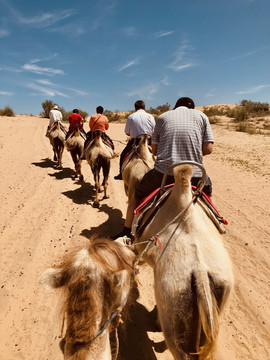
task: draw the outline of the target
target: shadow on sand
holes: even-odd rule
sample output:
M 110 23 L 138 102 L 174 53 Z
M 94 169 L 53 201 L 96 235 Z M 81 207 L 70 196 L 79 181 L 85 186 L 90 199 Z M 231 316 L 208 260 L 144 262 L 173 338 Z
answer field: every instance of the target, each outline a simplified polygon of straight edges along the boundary
M 89 182 L 79 181 L 79 180 L 75 182 L 77 184 L 81 186 L 75 190 L 71 190 L 67 191 L 61 193 L 66 196 L 70 199 L 75 203 L 78 204 L 88 204 L 92 201 L 94 200 L 95 192 L 94 186 L 92 186 Z M 71 174 L 70 177 L 72 177 Z
M 126 305 L 127 307 L 123 313 L 123 324 L 120 324 L 118 328 L 119 342 L 119 351 L 118 360 L 158 360 L 153 350 L 159 353 L 163 352 L 167 349 L 165 341 L 155 342 L 150 339 L 147 333 L 148 331 L 153 332 L 160 332 L 160 329 L 156 326 L 157 312 L 156 307 L 150 312 L 141 304 L 137 300 L 139 297 L 139 291 L 136 285 L 132 291 L 131 297 L 134 298 Z
M 99 212 L 103 212 L 107 214 L 108 215 L 108 219 L 102 224 L 98 226 L 94 227 L 90 227 L 90 229 L 84 229 L 80 234 L 88 239 L 92 238 L 101 237 L 109 237 L 113 235 L 117 232 L 117 229 L 119 232 L 124 225 L 124 221 L 125 221 L 123 217 L 122 211 L 116 208 L 113 208 L 107 205 L 108 204 L 104 204 L 97 208 L 98 213 Z
M 45 158 L 44 160 L 43 158 L 41 162 L 34 162 L 31 164 L 42 168 L 55 168 L 56 164 L 56 162 L 55 162 L 49 158 Z

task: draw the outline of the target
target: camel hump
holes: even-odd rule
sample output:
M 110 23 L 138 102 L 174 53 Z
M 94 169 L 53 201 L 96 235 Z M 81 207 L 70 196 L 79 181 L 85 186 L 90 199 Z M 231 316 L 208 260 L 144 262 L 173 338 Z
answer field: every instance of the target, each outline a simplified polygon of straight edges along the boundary
M 76 136 L 80 136 L 80 125 L 78 124 L 77 123 L 74 127 L 74 135 Z
M 191 178 L 193 174 L 193 166 L 189 165 L 190 164 L 186 164 L 184 165 L 180 165 L 175 167 L 174 170 L 174 174 L 175 182 L 179 184 L 181 186 L 190 189 Z
M 100 139 L 103 133 L 103 131 L 98 129 L 99 130 L 94 130 L 93 134 L 95 138 Z

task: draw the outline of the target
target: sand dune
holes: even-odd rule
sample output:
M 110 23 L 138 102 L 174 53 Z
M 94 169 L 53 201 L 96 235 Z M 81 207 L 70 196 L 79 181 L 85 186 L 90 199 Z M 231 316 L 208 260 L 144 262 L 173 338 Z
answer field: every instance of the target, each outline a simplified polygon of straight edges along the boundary
M 0 360 L 26 360 L 61 360 L 62 356 L 59 347 L 61 323 L 57 316 L 59 308 L 57 292 L 45 290 L 37 281 L 44 270 L 58 261 L 63 255 L 74 247 L 84 245 L 93 234 L 109 235 L 121 229 L 124 221 L 126 201 L 122 182 L 112 179 L 118 171 L 118 159 L 113 159 L 109 187 L 110 198 L 101 202 L 101 207 L 97 209 L 92 207 L 94 195 L 93 180 L 89 166 L 84 162 L 82 167 L 86 182 L 80 183 L 72 180 L 73 166 L 69 152 L 64 151 L 62 171 L 56 170 L 52 158 L 52 150 L 48 140 L 44 135 L 48 120 L 24 115 L 13 118 L 0 117 L 1 184 L 0 188 L 1 208 L 0 228 L 1 233 L 0 294 Z M 205 158 L 205 166 L 213 182 L 216 205 L 221 213 L 229 222 L 224 240 L 232 259 L 235 277 L 235 289 L 221 322 L 217 360 L 266 360 L 270 358 L 269 255 L 270 164 L 269 159 L 270 142 L 269 137 L 229 131 L 214 125 L 215 146 L 213 154 Z M 151 269 L 144 265 L 139 274 L 139 286 L 140 296 L 137 301 L 133 324 L 129 329 L 130 336 L 122 341 L 121 360 L 172 360 L 172 356 L 164 346 L 162 333 L 155 332 L 152 313 L 155 303 L 152 285 Z M 114 141 L 119 152 L 125 145 L 124 124 L 111 124 L 108 133 Z

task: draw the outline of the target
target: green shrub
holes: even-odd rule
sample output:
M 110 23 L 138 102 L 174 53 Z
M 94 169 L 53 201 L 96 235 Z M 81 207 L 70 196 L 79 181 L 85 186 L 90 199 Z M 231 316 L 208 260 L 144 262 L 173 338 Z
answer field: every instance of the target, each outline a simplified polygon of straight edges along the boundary
M 14 117 L 15 115 L 15 114 L 12 108 L 8 106 L 7 105 L 4 109 L 0 109 L 0 115 L 3 116 Z
M 42 105 L 43 110 L 40 114 L 40 116 L 47 118 L 49 118 L 49 113 L 52 108 L 55 104 L 54 102 L 50 100 L 47 100 L 43 102 Z

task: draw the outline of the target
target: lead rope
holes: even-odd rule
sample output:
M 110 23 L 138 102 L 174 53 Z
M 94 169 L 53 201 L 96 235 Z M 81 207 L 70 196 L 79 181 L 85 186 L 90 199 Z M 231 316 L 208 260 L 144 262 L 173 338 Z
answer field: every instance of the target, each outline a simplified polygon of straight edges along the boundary
M 170 221 L 162 230 L 155 235 L 153 236 L 149 239 L 145 241 L 140 242 L 133 244 L 125 244 L 128 246 L 135 246 L 140 245 L 144 243 L 148 243 L 147 244 L 145 248 L 140 254 L 134 264 L 134 269 L 135 273 L 138 273 L 138 269 L 136 269 L 136 267 L 139 263 L 146 252 L 152 243 L 157 244 L 157 242 L 159 246 L 161 250 L 162 249 L 162 245 L 159 239 L 159 237 L 172 223 L 183 215 L 188 209 L 192 204 L 196 202 L 198 197 L 200 194 L 199 190 L 193 194 L 193 195 L 192 199 L 187 206 Z M 175 232 L 178 226 L 177 224 Z

